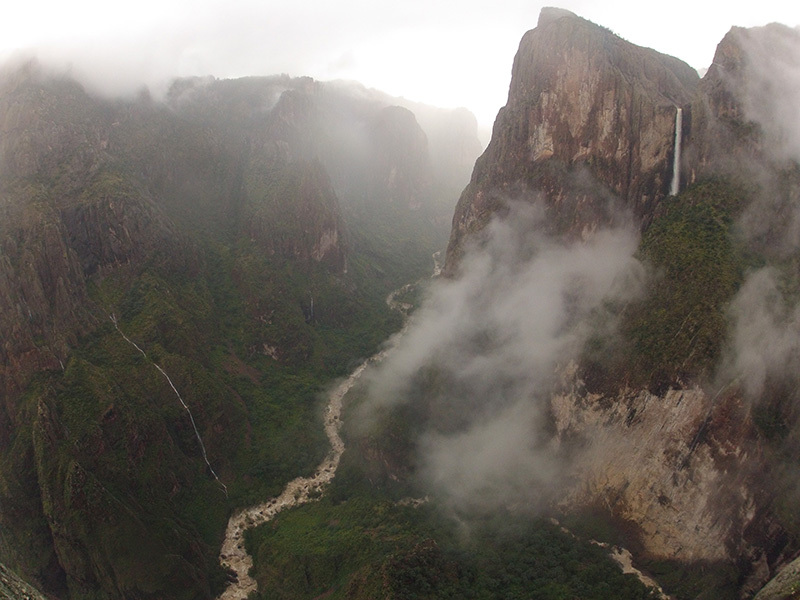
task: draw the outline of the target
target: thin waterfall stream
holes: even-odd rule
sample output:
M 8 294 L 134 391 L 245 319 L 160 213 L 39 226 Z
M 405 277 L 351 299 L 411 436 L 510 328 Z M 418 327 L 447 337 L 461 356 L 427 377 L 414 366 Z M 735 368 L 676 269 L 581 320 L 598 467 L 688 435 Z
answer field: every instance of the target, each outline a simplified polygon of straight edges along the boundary
M 188 415 L 205 462 L 209 470 L 216 481 L 221 486 L 227 498 L 228 492 L 227 487 L 218 477 L 209 460 L 204 443 L 198 429 L 191 410 L 181 395 L 170 377 L 163 368 L 149 357 L 141 347 L 129 338 L 120 328 L 116 316 L 112 313 L 109 317 L 118 332 L 126 342 L 132 346 L 143 355 L 145 359 L 151 363 L 165 378 L 184 409 Z
M 680 184 L 680 166 L 681 154 L 682 132 L 682 108 L 676 107 L 677 109 L 675 123 L 675 136 L 674 145 L 673 170 L 670 191 L 670 195 L 676 196 L 679 192 Z

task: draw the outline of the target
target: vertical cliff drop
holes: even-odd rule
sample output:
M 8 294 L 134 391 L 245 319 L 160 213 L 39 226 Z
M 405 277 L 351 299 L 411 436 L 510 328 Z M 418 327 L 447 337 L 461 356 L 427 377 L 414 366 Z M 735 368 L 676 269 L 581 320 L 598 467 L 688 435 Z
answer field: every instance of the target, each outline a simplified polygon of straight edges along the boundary
M 744 253 L 755 250 L 767 257 L 781 255 L 767 241 L 779 237 L 770 229 L 749 240 L 741 240 L 741 216 L 751 200 L 752 188 L 740 181 L 743 174 L 787 196 L 781 214 L 788 213 L 798 188 L 780 172 L 795 169 L 763 159 L 762 127 L 746 118 L 740 97 L 747 88 L 745 35 L 735 29 L 720 45 L 715 62 L 702 82 L 695 71 L 678 60 L 623 41 L 609 31 L 562 10 L 543 9 L 537 28 L 524 35 L 514 62 L 508 101 L 498 114 L 492 138 L 457 206 L 444 272 L 450 278 L 467 277 L 469 248 L 485 247 L 491 222 L 504 220 L 515 203 L 532 205 L 544 211 L 544 230 L 566 243 L 585 243 L 621 219 L 631 218 L 643 233 L 640 254 L 654 265 L 648 301 L 621 309 L 622 336 L 603 334 L 561 366 L 562 388 L 550 398 L 549 407 L 559 445 L 591 449 L 574 454 L 569 468 L 575 483 L 558 504 L 566 512 L 598 507 L 636 534 L 641 556 L 687 564 L 736 565 L 740 589 L 749 594 L 793 551 L 779 518 L 771 509 L 773 493 L 763 478 L 771 469 L 763 430 L 754 421 L 753 406 L 729 381 L 715 378 L 730 322 L 726 309 L 744 279 Z M 784 223 L 771 224 L 774 230 L 795 230 Z M 683 165 L 689 187 L 681 190 Z
M 680 186 L 680 170 L 681 152 L 682 130 L 682 125 L 683 121 L 682 116 L 682 108 L 677 107 L 676 111 L 674 152 L 672 172 L 673 172 L 670 189 L 670 195 L 674 196 L 678 194 Z

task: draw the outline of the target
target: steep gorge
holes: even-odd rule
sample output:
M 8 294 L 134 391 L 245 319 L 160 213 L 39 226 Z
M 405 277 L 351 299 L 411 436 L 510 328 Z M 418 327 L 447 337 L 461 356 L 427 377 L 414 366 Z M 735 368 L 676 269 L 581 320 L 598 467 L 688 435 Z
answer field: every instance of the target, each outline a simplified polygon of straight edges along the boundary
M 49 75 L 34 62 L 1 74 L 0 83 L 0 502 L 1 559 L 51 594 L 66 597 L 212 598 L 223 587 L 225 576 L 216 559 L 230 510 L 276 492 L 286 481 L 314 468 L 324 453 L 316 396 L 324 382 L 347 371 L 353 358 L 368 355 L 399 322 L 384 305 L 385 293 L 424 266 L 442 238 L 442 225 L 434 223 L 443 190 L 454 183 L 439 181 L 413 200 L 422 209 L 412 215 L 406 197 L 400 198 L 402 225 L 387 235 L 370 227 L 354 227 L 365 200 L 342 190 L 336 166 L 363 159 L 354 147 L 331 158 L 352 122 L 367 124 L 391 102 L 389 96 L 362 94 L 305 79 L 181 80 L 163 103 L 144 94 L 130 101 L 94 98 L 69 78 Z M 412 165 L 395 183 L 431 178 L 426 135 L 401 158 Z M 389 263 L 415 227 L 422 231 L 404 271 Z M 382 200 L 368 174 L 353 167 L 360 189 L 370 190 L 378 212 Z M 438 131 L 439 140 L 465 135 L 461 122 Z M 413 115 L 404 123 L 415 137 L 421 133 Z M 436 123 L 446 111 L 420 107 Z M 231 493 L 227 498 L 215 475 Z
M 356 357 L 370 355 L 400 320 L 386 313 L 384 293 L 408 281 L 438 245 L 448 198 L 475 154 L 474 121 L 460 113 L 447 115 L 450 126 L 433 127 L 442 114 L 344 84 L 322 84 L 307 78 L 189 79 L 176 82 L 166 100 L 104 101 L 89 96 L 73 81 L 45 77 L 31 65 L 2 79 L 0 106 L 0 522 L 0 557 L 53 593 L 75 597 L 212 597 L 223 590 L 227 574 L 215 564 L 229 513 L 288 488 L 275 503 L 236 513 L 223 557 L 249 567 L 241 553 L 246 522 L 261 522 L 319 490 L 342 455 L 336 409 L 324 418 L 333 451 L 326 459 L 316 395 L 324 381 L 351 371 Z M 607 523 L 634 553 L 634 558 L 679 597 L 749 597 L 800 549 L 796 477 L 800 431 L 795 378 L 767 367 L 756 386 L 734 352 L 744 293 L 770 292 L 790 336 L 798 286 L 797 211 L 800 166 L 785 138 L 753 116 L 754 50 L 798 37 L 780 26 L 730 31 L 704 79 L 679 60 L 631 44 L 567 11 L 545 9 L 516 56 L 508 101 L 457 205 L 443 272 L 454 286 L 483 283 L 469 272 L 510 214 L 520 257 L 562 256 L 622 233 L 639 240 L 628 292 L 583 302 L 594 291 L 593 272 L 582 269 L 515 270 L 518 265 L 489 262 L 505 284 L 531 276 L 539 287 L 569 272 L 555 313 L 535 286 L 478 296 L 478 315 L 493 327 L 498 312 L 520 310 L 512 330 L 471 328 L 447 319 L 433 334 L 471 359 L 423 365 L 413 406 L 388 415 L 386 436 L 355 438 L 364 457 L 346 456 L 350 484 L 364 460 L 369 502 L 341 484 L 314 532 L 323 541 L 273 571 L 263 559 L 253 576 L 287 588 L 298 578 L 320 593 L 373 597 L 376 589 L 404 590 L 408 583 L 459 588 L 478 576 L 438 547 L 430 530 L 394 521 L 400 503 L 373 501 L 374 488 L 404 488 L 426 464 L 412 444 L 438 418 L 438 442 L 459 441 L 474 411 L 487 447 L 456 443 L 462 459 L 481 458 L 489 489 L 503 469 L 491 470 L 494 447 L 530 478 L 510 486 L 515 495 L 497 514 L 554 511 L 561 517 Z M 540 329 L 577 344 L 547 346 L 547 375 L 523 367 L 524 383 L 514 373 L 539 347 L 520 344 L 524 357 L 490 353 L 537 329 L 537 314 L 555 314 Z M 254 556 L 268 556 L 288 519 L 253 534 Z M 481 394 L 510 397 L 522 390 L 526 395 L 497 421 Z M 336 515 L 365 510 L 375 527 L 347 529 Z M 370 565 L 361 553 L 340 549 L 374 543 L 393 550 Z M 232 499 L 226 499 L 210 475 L 201 436 Z M 488 364 L 500 364 L 499 378 L 458 379 L 463 370 L 479 373 Z M 447 407 L 440 398 L 461 393 L 479 406 Z M 138 345 L 132 347 L 107 318 L 111 312 Z M 596 256 L 591 264 L 602 281 L 606 266 Z M 461 308 L 453 291 L 446 314 Z M 445 462 L 456 479 L 467 474 Z M 424 450 L 438 449 L 427 434 Z

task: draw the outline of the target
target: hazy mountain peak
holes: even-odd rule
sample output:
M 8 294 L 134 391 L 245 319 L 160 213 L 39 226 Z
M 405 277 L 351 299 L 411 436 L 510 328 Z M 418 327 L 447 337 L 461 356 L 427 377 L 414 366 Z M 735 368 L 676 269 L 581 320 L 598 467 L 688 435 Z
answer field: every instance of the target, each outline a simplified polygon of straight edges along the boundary
M 556 7 L 543 7 L 540 12 L 539 18 L 537 23 L 537 27 L 542 27 L 553 21 L 563 18 L 578 18 L 578 15 L 568 10 Z

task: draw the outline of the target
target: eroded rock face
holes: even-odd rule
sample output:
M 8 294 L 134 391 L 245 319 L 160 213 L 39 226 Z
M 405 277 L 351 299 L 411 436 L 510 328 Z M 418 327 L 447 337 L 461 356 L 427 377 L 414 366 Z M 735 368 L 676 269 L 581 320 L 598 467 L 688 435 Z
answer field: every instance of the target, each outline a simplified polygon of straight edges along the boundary
M 324 169 L 319 162 L 297 161 L 276 169 L 261 171 L 251 168 L 247 186 L 249 219 L 245 226 L 245 231 L 270 254 L 302 262 L 315 261 L 326 265 L 335 272 L 343 273 L 347 268 L 344 226 L 337 198 Z M 292 198 L 292 202 L 286 203 L 284 198 Z
M 0 239 L 0 337 L 3 341 L 0 347 L 0 379 L 3 383 L 2 395 L 5 400 L 9 421 L 13 422 L 15 413 L 13 401 L 19 394 L 33 373 L 40 370 L 58 368 L 81 333 L 85 331 L 91 318 L 87 310 L 88 299 L 85 282 L 78 257 L 66 242 L 67 236 L 63 224 L 54 220 L 48 223 L 32 223 L 25 226 L 3 228 L 4 235 Z
M 98 114 L 97 107 L 76 82 L 61 78 L 48 78 L 40 66 L 32 61 L 12 73 L 0 73 L 0 177 L 7 179 L 15 177 L 47 177 L 66 167 L 76 171 L 89 170 L 101 161 L 106 143 L 109 123 L 102 112 Z
M 671 174 L 677 107 L 688 107 L 699 78 L 693 69 L 677 59 L 629 43 L 602 28 L 565 11 L 544 10 L 537 28 L 524 35 L 515 59 L 508 101 L 496 119 L 491 143 L 476 164 L 470 184 L 462 195 L 455 213 L 445 272 L 454 274 L 466 236 L 483 229 L 491 217 L 509 201 L 542 199 L 548 208 L 551 230 L 578 236 L 617 219 L 617 203 L 644 221 L 668 191 Z
M 692 171 L 692 180 L 710 174 L 736 174 L 743 169 L 749 177 L 757 177 L 758 171 L 798 158 L 797 134 L 794 128 L 797 95 L 791 74 L 797 69 L 797 62 L 800 58 L 800 31 L 773 22 L 765 27 L 747 28 L 733 27 L 718 45 L 712 63 L 697 89 L 693 105 L 694 123 L 692 127 L 686 162 Z
M 756 71 L 764 66 L 753 57 L 765 48 L 796 49 L 797 32 L 778 25 L 752 30 L 733 29 L 719 46 L 715 62 L 701 83 L 693 69 L 675 59 L 633 45 L 566 11 L 545 9 L 536 28 L 525 35 L 516 56 L 507 105 L 498 114 L 491 143 L 479 160 L 456 209 L 444 273 L 455 277 L 467 243 L 481 242 L 481 233 L 492 218 L 505 215 L 509 202 L 531 202 L 544 206 L 547 232 L 561 239 L 578 241 L 630 214 L 644 230 L 659 213 L 672 177 L 677 106 L 682 108 L 685 151 L 681 157 L 683 186 L 710 176 L 745 176 L 757 189 L 751 209 L 782 217 L 755 216 L 760 227 L 744 233 L 751 248 L 767 257 L 786 257 L 790 233 L 797 231 L 793 208 L 798 200 L 797 153 L 759 114 Z M 643 555 L 663 560 L 718 562 L 737 565 L 741 594 L 752 593 L 791 555 L 785 529 L 772 509 L 776 494 L 768 480 L 774 457 L 753 422 L 753 405 L 733 389 L 713 393 L 690 385 L 657 395 L 644 390 L 626 388 L 621 375 L 618 391 L 604 395 L 587 392 L 575 376 L 566 390 L 552 397 L 550 406 L 560 444 L 577 450 L 570 474 L 572 483 L 558 503 L 566 511 L 599 506 L 637 531 Z
M 738 395 L 725 390 L 712 397 L 699 388 L 670 390 L 661 396 L 642 390 L 622 390 L 616 398 L 589 393 L 571 373 L 572 385 L 550 399 L 558 443 L 581 447 L 570 464 L 567 486 L 557 505 L 566 512 L 589 507 L 605 512 L 636 537 L 636 558 L 737 566 L 743 598 L 755 592 L 792 556 L 784 528 L 769 509 L 772 498 L 769 457 L 751 419 L 751 406 Z
M 586 445 L 572 466 L 574 482 L 560 501 L 562 507 L 602 506 L 622 521 L 637 527 L 643 552 L 653 558 L 686 561 L 730 561 L 744 555 L 753 555 L 756 561 L 777 548 L 759 546 L 765 540 L 753 538 L 752 530 L 769 528 L 760 506 L 759 490 L 766 463 L 750 415 L 750 408 L 736 395 L 724 390 L 713 398 L 698 388 L 667 391 L 662 397 L 643 390 L 627 390 L 612 398 L 587 392 L 576 378 L 570 387 L 552 397 L 551 406 L 558 438 L 563 443 L 579 441 Z
M 755 600 L 782 600 L 795 596 L 800 585 L 800 557 L 789 564 L 774 578 L 755 595 Z
M 10 600 L 45 600 L 45 596 L 38 590 L 22 579 L 13 571 L 8 568 L 4 565 L 0 563 L 0 597 L 7 598 Z
M 392 105 L 382 110 L 373 121 L 369 133 L 371 144 L 374 149 L 372 172 L 373 180 L 373 194 L 384 197 L 386 201 L 400 205 L 410 210 L 419 210 L 431 195 L 430 190 L 432 182 L 427 137 L 417 122 L 413 113 L 408 109 Z

